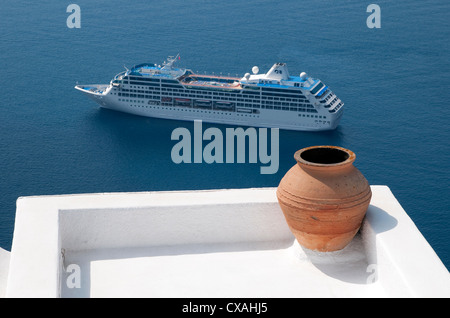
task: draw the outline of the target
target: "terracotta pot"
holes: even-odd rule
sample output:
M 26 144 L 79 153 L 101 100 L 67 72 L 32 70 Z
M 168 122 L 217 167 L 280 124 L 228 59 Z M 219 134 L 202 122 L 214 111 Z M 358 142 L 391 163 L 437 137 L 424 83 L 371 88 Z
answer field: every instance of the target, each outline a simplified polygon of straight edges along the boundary
M 314 146 L 298 150 L 293 157 L 298 161 L 286 174 L 282 179 L 277 189 L 278 200 L 289 227 L 300 244 L 309 249 L 324 252 L 336 251 L 345 247 L 353 238 L 359 229 L 370 202 L 372 194 L 368 181 L 353 164 L 356 156 L 351 150 L 334 146 Z

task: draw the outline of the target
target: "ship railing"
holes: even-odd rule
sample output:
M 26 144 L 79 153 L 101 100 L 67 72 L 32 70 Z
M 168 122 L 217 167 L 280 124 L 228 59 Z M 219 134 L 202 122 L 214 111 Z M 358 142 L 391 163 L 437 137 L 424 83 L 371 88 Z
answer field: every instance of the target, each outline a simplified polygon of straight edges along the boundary
M 340 99 L 338 98 L 336 98 L 332 105 L 329 109 L 329 112 L 335 112 L 340 108 L 342 103 Z
M 332 103 L 337 97 L 336 95 L 331 92 L 330 93 L 325 99 L 324 99 L 319 102 L 325 105 L 323 106 L 325 107 L 330 107 L 330 106 Z
M 328 100 L 325 99 L 329 98 L 329 96 L 331 92 L 331 90 L 327 88 L 327 90 L 319 97 L 320 96 L 316 96 L 317 99 L 320 99 L 320 103 L 324 103 Z
M 335 97 L 328 103 L 324 106 L 326 108 L 333 109 L 335 106 L 340 100 L 337 96 L 333 96 Z

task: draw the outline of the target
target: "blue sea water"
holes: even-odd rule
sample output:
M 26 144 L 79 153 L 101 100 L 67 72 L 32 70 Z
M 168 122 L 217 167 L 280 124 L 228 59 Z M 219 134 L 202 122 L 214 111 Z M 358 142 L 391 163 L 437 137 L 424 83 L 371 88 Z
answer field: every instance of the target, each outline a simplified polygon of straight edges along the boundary
M 69 29 L 66 24 L 68 1 L 10 1 L 0 0 L 0 91 L 0 246 L 10 251 L 13 235 L 16 199 L 21 196 L 103 192 L 261 187 L 275 186 L 294 163 L 293 153 L 303 147 L 322 144 L 338 145 L 352 150 L 358 155 L 355 163 L 372 185 L 388 185 L 391 190 L 446 266 L 450 267 L 450 190 L 450 92 L 450 44 L 449 2 L 442 0 L 418 1 L 376 1 L 381 9 L 381 29 L 369 29 L 366 24 L 368 1 L 353 0 L 287 1 L 251 0 L 208 1 L 204 0 L 174 1 L 96 1 L 76 0 L 81 9 L 81 29 Z M 144 118 L 101 109 L 93 102 L 72 87 L 77 83 L 106 83 L 125 66 L 146 62 L 161 63 L 168 55 L 181 54 L 179 65 L 201 71 L 244 75 L 256 64 L 264 73 L 274 62 L 286 62 L 292 75 L 304 71 L 324 81 L 345 103 L 345 112 L 339 128 L 330 132 L 306 132 L 280 131 L 280 163 L 278 174 L 260 175 L 260 164 L 174 164 L 170 156 L 172 147 L 171 132 L 178 127 L 193 128 L 192 123 Z

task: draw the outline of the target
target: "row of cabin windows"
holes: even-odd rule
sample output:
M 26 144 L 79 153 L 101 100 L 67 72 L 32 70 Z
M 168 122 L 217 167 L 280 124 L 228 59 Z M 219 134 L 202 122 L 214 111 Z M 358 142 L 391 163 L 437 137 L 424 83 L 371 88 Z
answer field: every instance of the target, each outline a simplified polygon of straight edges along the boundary
M 183 89 L 170 89 L 162 88 L 161 91 L 166 92 L 166 91 L 174 93 L 185 93 L 184 96 L 191 97 L 199 97 L 199 98 L 207 96 L 223 96 L 239 98 L 239 97 L 244 98 L 250 99 L 259 100 L 261 96 L 242 94 L 243 95 L 237 94 L 228 93 L 220 92 L 207 92 L 199 90 L 191 90 L 187 91 Z M 276 100 L 289 102 L 298 100 L 299 101 L 306 101 L 306 98 L 298 96 L 292 95 L 278 95 L 268 96 L 263 95 L 260 99 L 266 100 Z M 137 89 L 127 89 L 123 88 L 121 91 L 129 92 L 144 93 L 150 93 L 150 91 L 155 91 L 159 92 L 159 89 L 151 88 L 149 86 L 148 91 Z M 135 86 L 131 86 L 131 88 L 140 88 Z M 169 94 L 162 94 L 165 95 L 171 95 Z
M 263 105 L 272 106 L 289 106 L 293 107 L 296 106 L 312 108 L 314 107 L 311 104 L 303 102 L 299 102 L 293 101 L 289 99 L 284 100 L 282 99 L 276 99 L 274 100 L 263 100 L 262 103 Z M 160 96 L 168 96 L 172 97 L 174 95 L 163 91 L 160 95 L 158 92 L 148 92 L 136 90 L 129 90 L 131 91 L 144 92 L 147 94 L 123 93 L 118 92 L 118 96 L 126 97 L 143 98 L 152 98 Z M 248 100 L 240 98 L 216 97 L 215 96 L 214 100 L 225 100 L 241 102 L 248 102 Z M 204 98 L 204 95 L 194 94 L 181 94 L 176 97 L 185 98 Z M 260 104 L 259 100 L 255 101 L 250 101 L 255 103 Z M 153 93 L 156 95 L 149 95 Z
M 261 108 L 266 109 L 284 110 L 289 111 L 303 112 L 312 113 L 317 113 L 317 110 L 309 108 L 290 107 L 287 105 L 262 105 Z M 252 104 L 240 103 L 236 103 L 237 108 L 238 107 L 255 108 L 260 108 L 260 105 Z M 144 103 L 144 101 L 140 100 L 136 100 L 119 98 L 118 100 L 121 101 L 127 102 Z M 166 102 L 163 104 L 170 105 L 174 105 L 174 104 L 173 100 L 172 102 Z M 152 98 L 155 100 L 159 100 L 159 98 Z M 182 106 L 184 105 L 180 105 L 178 106 Z

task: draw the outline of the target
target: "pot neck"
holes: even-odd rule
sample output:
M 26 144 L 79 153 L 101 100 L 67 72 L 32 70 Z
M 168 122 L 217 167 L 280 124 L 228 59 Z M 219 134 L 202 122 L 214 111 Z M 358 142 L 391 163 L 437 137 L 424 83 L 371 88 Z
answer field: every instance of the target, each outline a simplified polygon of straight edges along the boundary
M 352 151 L 341 147 L 333 146 L 314 146 L 299 150 L 293 155 L 298 165 L 303 169 L 318 172 L 327 172 L 352 169 L 356 156 Z

